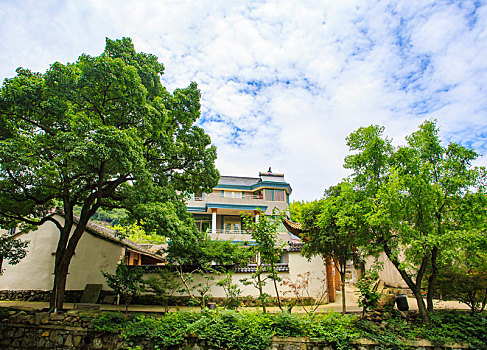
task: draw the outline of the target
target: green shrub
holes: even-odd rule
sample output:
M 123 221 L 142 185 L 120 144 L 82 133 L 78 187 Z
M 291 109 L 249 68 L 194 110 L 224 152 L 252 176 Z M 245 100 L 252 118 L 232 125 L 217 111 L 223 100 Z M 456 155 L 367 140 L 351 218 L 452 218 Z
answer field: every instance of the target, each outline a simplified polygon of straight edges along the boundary
M 309 323 L 307 322 L 309 318 L 305 316 L 297 314 L 293 314 L 282 312 L 277 314 L 272 317 L 272 324 L 271 324 L 274 335 L 282 337 L 301 337 L 306 335 L 306 330 Z
M 120 331 L 125 328 L 128 324 L 130 320 L 126 316 L 119 312 L 106 312 L 96 317 L 91 320 L 91 325 L 94 329 L 98 330 L 114 332 Z
M 308 336 L 312 338 L 316 338 L 337 344 L 336 345 L 337 349 L 346 349 L 350 348 L 350 342 L 360 336 L 360 332 L 356 329 L 355 324 L 357 317 L 350 315 L 341 315 L 334 312 L 329 312 L 322 314 L 316 314 L 310 321 L 308 329 Z

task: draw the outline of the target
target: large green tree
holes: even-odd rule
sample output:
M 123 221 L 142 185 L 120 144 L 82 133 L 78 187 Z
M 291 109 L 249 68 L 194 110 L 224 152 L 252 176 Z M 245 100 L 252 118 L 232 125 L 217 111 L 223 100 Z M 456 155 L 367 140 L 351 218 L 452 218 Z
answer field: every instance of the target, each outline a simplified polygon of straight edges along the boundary
M 44 75 L 20 67 L 15 78 L 6 79 L 0 91 L 0 219 L 4 225 L 18 222 L 34 227 L 47 222 L 53 222 L 59 230 L 59 240 L 56 252 L 52 306 L 58 310 L 62 308 L 69 264 L 90 217 L 100 208 L 127 208 L 134 219 L 146 218 L 154 230 L 158 230 L 176 239 L 182 234 L 193 234 L 191 221 L 186 215 L 181 191 L 206 191 L 216 185 L 219 175 L 214 166 L 216 151 L 204 130 L 194 124 L 200 116 L 200 93 L 195 83 L 170 93 L 162 85 L 160 80 L 165 68 L 154 55 L 136 52 L 129 38 L 114 41 L 107 39 L 104 53 L 95 57 L 84 54 L 74 63 L 63 64 L 56 61 Z M 59 220 L 51 214 L 55 205 L 62 208 L 64 219 Z M 74 214 L 75 205 L 82 208 L 78 219 Z
M 382 250 L 396 268 L 417 299 L 418 307 L 424 321 L 428 320 L 426 310 L 432 310 L 434 290 L 442 260 L 456 251 L 455 244 L 458 234 L 476 228 L 486 217 L 485 211 L 478 210 L 477 199 L 485 196 L 479 175 L 483 170 L 472 166 L 472 162 L 478 155 L 472 150 L 455 143 L 443 145 L 439 137 L 436 123 L 432 121 L 425 121 L 418 130 L 406 138 L 407 144 L 396 148 L 392 146 L 391 141 L 383 136 L 384 128 L 376 126 L 361 128 L 347 137 L 348 145 L 354 153 L 346 158 L 345 167 L 353 170 L 350 180 L 354 185 L 361 200 L 361 204 L 356 214 L 364 218 L 363 232 L 368 238 L 368 248 L 372 251 Z M 427 305 L 425 305 L 421 291 L 427 284 Z

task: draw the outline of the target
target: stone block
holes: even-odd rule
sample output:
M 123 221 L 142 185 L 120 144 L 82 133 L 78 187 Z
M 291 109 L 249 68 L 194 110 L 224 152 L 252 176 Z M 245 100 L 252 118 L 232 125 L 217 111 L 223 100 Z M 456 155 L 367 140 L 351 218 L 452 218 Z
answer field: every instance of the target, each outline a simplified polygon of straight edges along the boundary
M 55 342 L 58 335 L 58 331 L 56 330 L 54 330 L 50 332 L 49 339 L 51 342 Z
M 90 303 L 92 304 L 97 303 L 102 287 L 102 284 L 87 284 L 84 289 L 83 294 L 80 300 L 80 303 Z
M 72 335 L 68 335 L 65 341 L 64 345 L 68 347 L 72 347 L 73 345 L 73 337 Z
M 76 347 L 80 345 L 82 338 L 81 336 L 74 336 L 73 339 L 73 345 Z

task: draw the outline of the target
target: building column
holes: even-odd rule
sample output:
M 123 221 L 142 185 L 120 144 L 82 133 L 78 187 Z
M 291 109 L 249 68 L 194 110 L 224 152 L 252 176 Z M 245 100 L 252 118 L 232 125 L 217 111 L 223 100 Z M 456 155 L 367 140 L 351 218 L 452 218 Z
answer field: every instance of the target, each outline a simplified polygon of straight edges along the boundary
M 217 209 L 212 209 L 212 224 L 211 233 L 214 235 L 216 235 L 217 220 L 216 213 L 217 213 Z
M 328 302 L 330 303 L 335 302 L 336 292 L 334 282 L 335 281 L 334 274 L 333 262 L 330 256 L 326 256 L 325 259 L 326 284 L 328 298 Z
M 255 210 L 254 212 L 255 216 L 255 222 L 258 223 L 259 219 L 259 211 Z

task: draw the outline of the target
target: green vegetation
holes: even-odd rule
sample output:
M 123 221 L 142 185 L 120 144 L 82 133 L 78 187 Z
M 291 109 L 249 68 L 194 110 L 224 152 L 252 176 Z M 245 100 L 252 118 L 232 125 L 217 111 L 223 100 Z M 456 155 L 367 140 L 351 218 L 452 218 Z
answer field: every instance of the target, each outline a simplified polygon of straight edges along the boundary
M 468 259 L 464 260 L 460 251 L 468 250 L 469 240 L 461 238 L 472 233 L 485 242 L 486 238 L 485 232 L 487 219 L 485 208 L 486 198 L 484 182 L 485 169 L 472 166 L 472 162 L 479 156 L 474 151 L 455 143 L 443 144 L 439 137 L 439 131 L 434 121 L 424 121 L 417 131 L 406 137 L 406 146 L 393 147 L 391 139 L 383 136 L 384 128 L 379 126 L 361 127 L 346 138 L 351 154 L 345 158 L 345 167 L 353 172 L 348 181 L 353 187 L 357 199 L 353 219 L 355 226 L 361 227 L 359 242 L 366 253 L 384 252 L 415 296 L 422 319 L 428 323 L 428 311 L 432 311 L 437 279 L 442 270 L 455 260 L 458 266 L 468 266 Z M 422 292 L 427 285 L 426 302 L 425 306 Z
M 359 294 L 358 305 L 362 307 L 362 317 L 365 317 L 366 312 L 369 310 L 374 310 L 378 305 L 381 294 L 377 292 L 374 288 L 374 284 L 379 277 L 377 271 L 368 275 L 363 276 L 357 283 L 358 293 Z
M 345 182 L 329 188 L 325 193 L 325 198 L 321 200 L 308 203 L 301 205 L 301 210 L 303 229 L 306 233 L 307 240 L 302 252 L 304 256 L 310 258 L 316 255 L 321 256 L 325 262 L 326 257 L 332 257 L 335 264 L 340 275 L 342 292 L 342 312 L 346 313 L 345 283 L 346 263 L 351 260 L 357 264 L 360 258 L 360 253 L 357 247 L 360 243 L 359 238 L 359 234 L 360 228 L 354 218 L 356 201 L 355 193 L 349 184 Z
M 264 215 L 259 211 L 259 217 L 256 221 L 249 215 L 242 215 L 243 229 L 251 234 L 252 240 L 255 244 L 248 247 L 248 251 L 252 253 L 256 258 L 256 271 L 252 273 L 251 278 L 240 280 L 245 285 L 252 285 L 259 290 L 259 298 L 264 314 L 266 311 L 266 305 L 270 296 L 262 291 L 268 279 L 273 282 L 279 307 L 282 311 L 282 305 L 277 284 L 281 279 L 278 275 L 276 265 L 280 259 L 282 252 L 282 245 L 277 239 L 278 226 L 281 220 Z
M 177 346 L 182 344 L 187 336 L 196 337 L 207 342 L 214 349 L 233 349 L 252 350 L 267 349 L 273 336 L 288 337 L 308 337 L 333 343 L 335 349 L 350 349 L 352 341 L 359 338 L 371 339 L 380 343 L 382 349 L 406 349 L 405 342 L 409 340 L 427 339 L 437 344 L 459 342 L 468 343 L 476 349 L 486 348 L 487 344 L 487 315 L 483 313 L 472 316 L 453 311 L 435 312 L 431 314 L 430 326 L 426 327 L 422 324 L 420 319 L 411 319 L 407 321 L 397 315 L 379 324 L 353 316 L 334 313 L 315 314 L 311 315 L 282 313 L 274 314 L 250 312 L 240 312 L 218 309 L 214 311 L 204 310 L 198 313 L 182 312 L 169 313 L 163 316 L 148 317 L 141 315 L 125 318 L 120 314 L 105 313 L 93 320 L 92 325 L 95 329 L 120 332 L 123 338 L 135 346 L 139 340 L 146 340 L 157 346 Z
M 301 220 L 309 241 L 302 251 L 308 255 L 323 252 L 334 255 L 341 251 L 349 255 L 348 260 L 360 256 L 385 254 L 414 294 L 423 321 L 428 323 L 428 312 L 434 311 L 433 298 L 440 283 L 446 287 L 438 291 L 443 295 L 467 302 L 474 312 L 482 309 L 487 301 L 485 283 L 468 283 L 477 277 L 484 280 L 487 272 L 487 215 L 486 168 L 471 165 L 480 156 L 472 150 L 452 142 L 445 145 L 439 137 L 439 131 L 434 121 L 424 121 L 417 131 L 406 137 L 406 145 L 393 147 L 392 140 L 384 136 L 384 127 L 374 125 L 360 128 L 346 137 L 350 153 L 345 159 L 344 166 L 352 171 L 351 175 L 325 192 L 324 199 L 310 203 L 294 202 L 291 206 L 291 216 Z M 336 260 L 342 261 L 339 253 Z
M 125 261 L 121 261 L 116 268 L 115 275 L 102 270 L 101 272 L 105 278 L 108 286 L 117 294 L 121 295 L 125 301 L 125 313 L 128 313 L 128 307 L 134 297 L 138 296 L 142 292 L 144 284 L 143 279 L 143 270 L 139 268 L 130 267 L 125 264 Z
M 128 211 L 130 223 L 144 221 L 147 234 L 158 233 L 174 241 L 185 239 L 191 244 L 199 240 L 194 221 L 186 211 L 182 192 L 210 191 L 217 183 L 219 174 L 214 165 L 216 150 L 207 134 L 196 124 L 200 114 L 200 93 L 195 82 L 171 93 L 162 86 L 160 78 L 165 68 L 154 55 L 136 52 L 130 38 L 118 40 L 107 39 L 104 52 L 97 56 L 81 55 L 76 62 L 64 64 L 55 61 L 43 75 L 20 67 L 15 78 L 6 79 L 0 89 L 0 226 L 13 227 L 20 222 L 24 228 L 32 228 L 49 221 L 56 225 L 60 236 L 55 256 L 54 283 L 51 305 L 55 310 L 62 310 L 69 265 L 90 218 L 100 209 L 124 208 Z M 54 207 L 63 209 L 64 220 L 59 220 L 51 214 Z M 75 206 L 81 208 L 75 221 Z
M 20 260 L 24 258 L 27 252 L 28 241 L 22 241 L 13 237 L 8 234 L 0 234 L 0 273 L 2 273 L 2 265 L 3 261 L 8 260 L 9 264 L 13 265 L 17 264 Z

